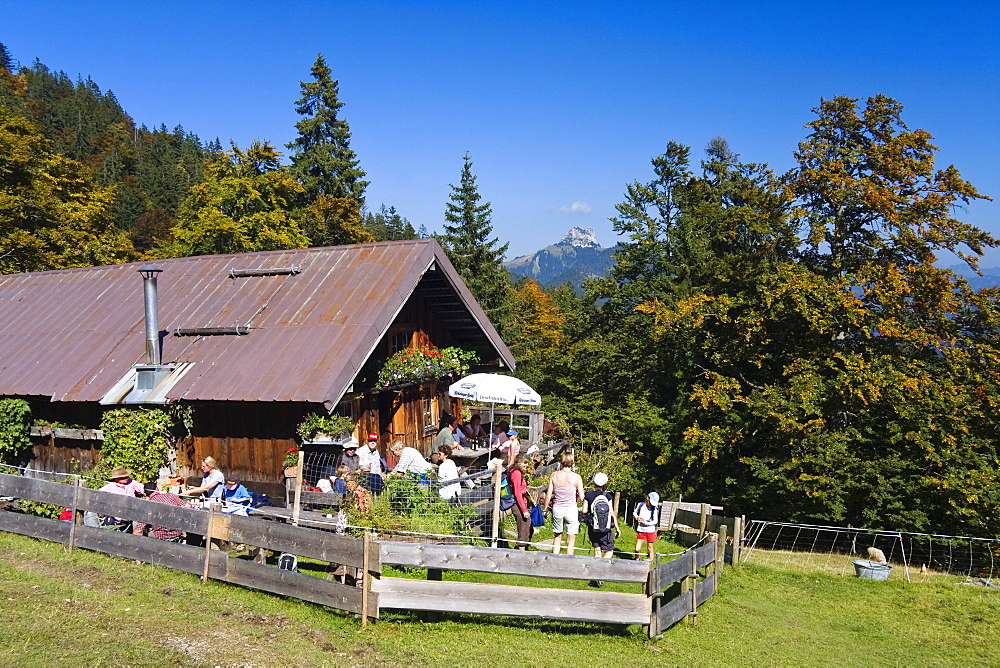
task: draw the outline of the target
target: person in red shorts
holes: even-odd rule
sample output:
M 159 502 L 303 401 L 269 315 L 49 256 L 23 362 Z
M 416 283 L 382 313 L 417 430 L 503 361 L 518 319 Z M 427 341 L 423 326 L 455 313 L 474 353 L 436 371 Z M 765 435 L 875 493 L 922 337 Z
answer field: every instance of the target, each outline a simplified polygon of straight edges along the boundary
M 633 516 L 637 524 L 637 539 L 635 549 L 638 559 L 642 551 L 643 543 L 645 543 L 649 557 L 652 561 L 655 557 L 655 546 L 656 536 L 659 520 L 659 495 L 655 492 L 649 492 L 644 501 L 636 506 Z

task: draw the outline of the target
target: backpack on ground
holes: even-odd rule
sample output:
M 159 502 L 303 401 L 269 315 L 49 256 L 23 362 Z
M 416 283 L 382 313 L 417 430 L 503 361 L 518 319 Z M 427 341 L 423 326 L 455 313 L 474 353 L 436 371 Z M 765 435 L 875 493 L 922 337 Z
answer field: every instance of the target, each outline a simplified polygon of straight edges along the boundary
M 610 531 L 613 525 L 612 512 L 612 508 L 607 496 L 599 493 L 593 501 L 589 510 L 590 522 L 590 526 L 597 531 Z

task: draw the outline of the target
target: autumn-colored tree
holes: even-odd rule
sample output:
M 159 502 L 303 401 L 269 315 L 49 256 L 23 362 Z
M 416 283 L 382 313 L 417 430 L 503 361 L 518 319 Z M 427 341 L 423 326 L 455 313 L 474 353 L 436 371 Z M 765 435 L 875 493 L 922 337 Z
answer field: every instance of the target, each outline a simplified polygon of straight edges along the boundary
M 108 212 L 115 195 L 112 188 L 100 188 L 93 183 L 89 170 L 74 161 L 55 154 L 49 141 L 43 137 L 39 128 L 7 107 L 0 105 L 0 273 L 8 273 L 110 264 L 135 259 L 135 254 L 127 236 L 114 229 Z
M 913 530 L 937 530 L 995 536 L 1000 534 L 1000 453 L 995 445 L 996 407 L 1000 401 L 997 290 L 974 293 L 965 281 L 934 265 L 941 251 L 954 251 L 973 262 L 982 248 L 998 243 L 986 233 L 953 218 L 954 205 L 980 196 L 952 167 L 936 170 L 930 134 L 904 126 L 899 103 L 877 95 L 860 108 L 856 99 L 840 98 L 822 102 L 796 155 L 800 164 L 785 177 L 789 225 L 807 231 L 803 243 L 787 246 L 787 226 L 760 225 L 770 216 L 768 207 L 753 206 L 740 217 L 774 233 L 768 247 L 783 249 L 749 271 L 745 260 L 717 262 L 718 277 L 702 289 L 675 301 L 648 301 L 640 309 L 656 317 L 657 342 L 665 348 L 687 345 L 694 361 L 679 379 L 683 396 L 673 414 L 676 426 L 672 446 L 662 449 L 660 462 L 672 472 L 680 490 L 697 492 L 757 516 Z M 731 222 L 719 230 L 738 236 Z
M 374 242 L 375 238 L 365 226 L 359 208 L 357 200 L 353 198 L 318 195 L 315 200 L 299 213 L 298 219 L 303 231 L 313 246 L 330 246 Z
M 207 180 L 193 188 L 191 194 L 180 207 L 177 224 L 173 229 L 173 242 L 159 249 L 160 256 L 178 256 L 243 252 L 306 247 L 309 241 L 289 212 L 293 201 L 302 191 L 302 187 L 279 162 L 280 153 L 268 143 L 255 142 L 245 151 L 232 144 L 231 149 L 207 166 Z
M 518 362 L 518 377 L 532 385 L 536 385 L 543 380 L 544 369 L 551 369 L 551 364 L 561 352 L 565 339 L 562 314 L 552 297 L 542 289 L 534 279 L 527 279 L 514 289 L 514 302 L 513 315 L 507 330 L 508 336 L 506 342 Z

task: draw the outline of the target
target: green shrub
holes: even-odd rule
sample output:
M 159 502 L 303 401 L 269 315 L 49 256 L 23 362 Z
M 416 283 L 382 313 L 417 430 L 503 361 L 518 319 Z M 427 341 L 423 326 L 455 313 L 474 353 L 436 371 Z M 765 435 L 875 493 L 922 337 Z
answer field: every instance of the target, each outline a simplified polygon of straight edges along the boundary
M 5 398 L 0 400 L 0 462 L 13 463 L 18 456 L 31 446 L 29 434 L 31 422 L 31 412 L 29 404 L 23 399 Z
M 104 438 L 101 459 L 91 474 L 96 478 L 106 478 L 114 467 L 121 466 L 132 470 L 133 478 L 141 482 L 150 482 L 155 480 L 161 467 L 165 464 L 172 440 L 170 429 L 175 420 L 163 409 L 133 408 L 120 408 L 105 412 L 100 423 Z

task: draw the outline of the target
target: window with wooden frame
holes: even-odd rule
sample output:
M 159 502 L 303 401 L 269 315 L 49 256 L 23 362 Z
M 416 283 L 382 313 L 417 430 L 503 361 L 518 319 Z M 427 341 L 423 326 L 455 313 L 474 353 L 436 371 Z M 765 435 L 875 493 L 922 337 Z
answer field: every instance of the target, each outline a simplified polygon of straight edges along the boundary
M 394 354 L 402 350 L 409 348 L 412 340 L 413 335 L 413 331 L 404 331 L 391 334 L 390 341 L 390 354 Z
M 438 421 L 437 414 L 437 397 L 432 386 L 425 386 L 421 388 L 421 409 L 424 435 L 436 432 Z

